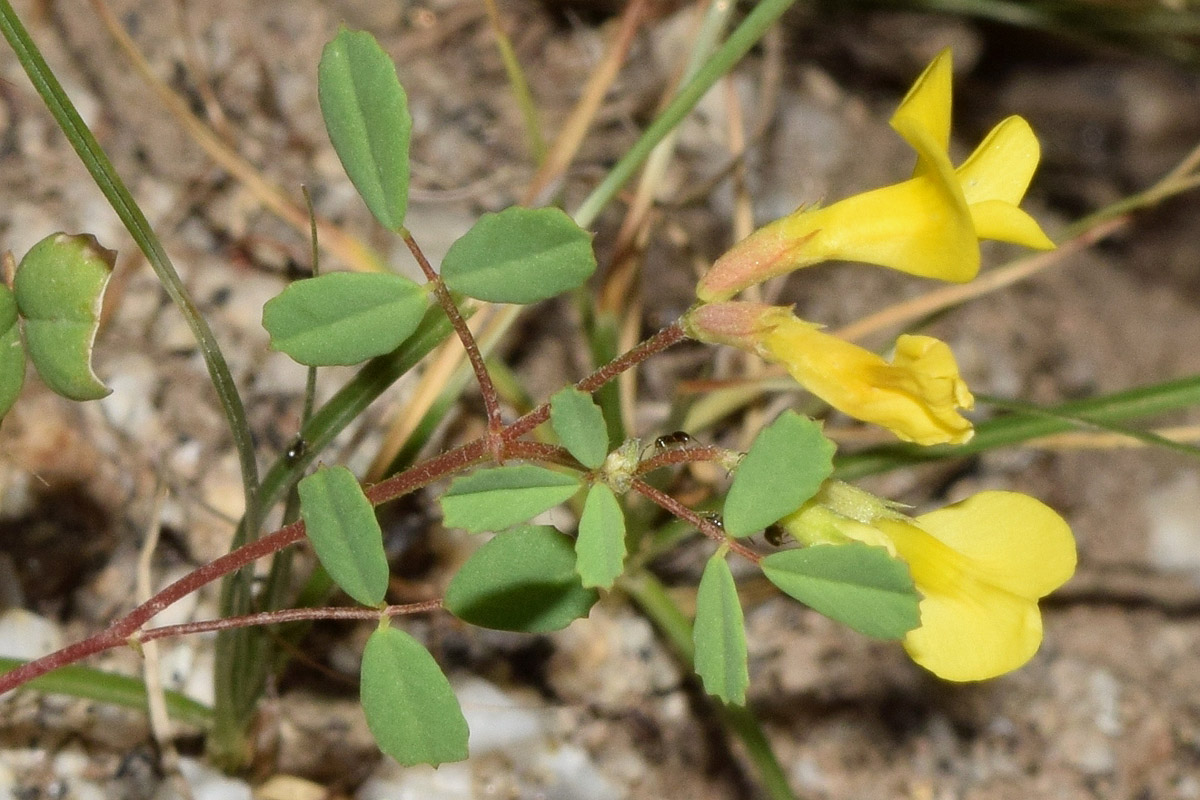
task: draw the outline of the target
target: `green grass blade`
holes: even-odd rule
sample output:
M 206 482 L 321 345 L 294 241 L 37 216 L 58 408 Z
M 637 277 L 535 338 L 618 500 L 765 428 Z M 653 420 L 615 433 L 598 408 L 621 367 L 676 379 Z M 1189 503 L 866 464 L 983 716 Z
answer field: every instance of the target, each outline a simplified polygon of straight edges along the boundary
M 977 426 L 974 438 L 964 445 L 924 447 L 900 444 L 876 447 L 837 458 L 834 478 L 849 480 L 929 461 L 967 456 L 1006 446 L 1016 445 L 1034 438 L 1072 430 L 1083 424 L 1105 426 L 1200 405 L 1200 375 L 1184 378 L 1080 401 L 1075 401 L 1040 410 L 1037 414 L 1015 414 L 984 422 Z
M 61 694 L 142 711 L 147 710 L 147 692 L 143 682 L 135 678 L 76 665 L 68 665 L 24 684 L 22 688 L 49 694 Z M 200 728 L 208 728 L 213 722 L 212 709 L 178 692 L 167 690 L 164 694 L 168 713 L 171 719 Z M 0 657 L 0 675 L 26 663 L 19 659 Z
M 632 176 L 658 143 L 676 127 L 714 83 L 731 70 L 735 63 L 751 49 L 794 0 L 761 0 L 750 13 L 663 111 L 574 213 L 573 217 L 580 227 L 587 229 L 604 207 Z
M 1149 445 L 1171 450 L 1192 458 L 1200 459 L 1200 447 L 1176 441 L 1154 433 L 1098 420 L 1062 413 L 1053 409 L 1045 409 L 1031 403 L 1017 401 L 976 394 L 976 400 L 998 409 L 1030 416 L 1061 420 L 1078 429 L 1091 429 L 1113 433 L 1128 437 Z

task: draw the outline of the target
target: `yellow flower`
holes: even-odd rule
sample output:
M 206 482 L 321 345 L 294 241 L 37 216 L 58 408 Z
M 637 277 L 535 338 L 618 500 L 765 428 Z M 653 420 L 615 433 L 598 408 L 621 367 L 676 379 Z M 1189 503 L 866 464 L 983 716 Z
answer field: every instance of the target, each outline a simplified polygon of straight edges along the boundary
M 989 491 L 910 520 L 890 512 L 869 522 L 851 520 L 812 502 L 782 523 L 801 542 L 826 544 L 840 537 L 886 548 L 907 564 L 920 595 L 921 625 L 907 634 L 903 644 L 913 661 L 949 681 L 975 681 L 995 677 L 1023 666 L 1039 648 L 1043 633 L 1037 601 L 1065 583 L 1075 571 L 1076 551 L 1071 531 L 1059 515 L 1036 499 L 1015 492 Z
M 959 375 L 953 355 L 945 343 L 929 336 L 905 335 L 898 338 L 891 363 L 869 351 L 819 330 L 819 326 L 794 317 L 789 309 L 752 303 L 727 302 L 699 306 L 684 321 L 690 336 L 699 340 L 733 345 L 784 366 L 797 382 L 832 406 L 853 417 L 885 427 L 901 439 L 923 445 L 966 442 L 973 434 L 972 424 L 957 411 L 973 407 L 973 397 Z
M 997 125 L 957 171 L 948 158 L 951 98 L 951 55 L 947 49 L 933 61 L 909 91 L 889 123 L 917 151 L 918 159 L 912 179 L 860 194 L 822 208 L 801 209 L 756 231 L 718 259 L 698 285 L 697 295 L 705 303 L 727 299 L 747 287 L 795 269 L 830 260 L 867 262 L 920 276 L 958 282 L 969 281 L 977 274 L 980 262 L 978 239 L 998 239 L 1047 250 L 1054 247 L 1034 219 L 1018 208 L 1040 156 L 1038 141 L 1023 118 L 1011 116 Z

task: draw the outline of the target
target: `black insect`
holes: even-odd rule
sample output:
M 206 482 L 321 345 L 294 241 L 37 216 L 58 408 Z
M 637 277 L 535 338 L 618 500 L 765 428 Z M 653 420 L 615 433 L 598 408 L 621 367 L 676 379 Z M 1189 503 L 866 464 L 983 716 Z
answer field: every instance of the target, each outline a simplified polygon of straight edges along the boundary
M 307 441 L 301 436 L 297 436 L 289 446 L 285 453 L 286 460 L 290 463 L 294 463 L 304 456 L 307 450 Z
M 718 529 L 724 531 L 724 524 L 723 517 L 718 512 L 710 511 L 699 512 L 700 517 Z
M 767 527 L 764 532 L 764 537 L 767 542 L 773 546 L 778 547 L 782 546 L 785 542 L 788 535 L 786 529 L 781 525 L 776 523 Z
M 656 450 L 661 451 L 677 447 L 687 446 L 696 443 L 691 435 L 684 431 L 675 431 L 675 432 L 663 435 L 656 438 L 654 444 Z

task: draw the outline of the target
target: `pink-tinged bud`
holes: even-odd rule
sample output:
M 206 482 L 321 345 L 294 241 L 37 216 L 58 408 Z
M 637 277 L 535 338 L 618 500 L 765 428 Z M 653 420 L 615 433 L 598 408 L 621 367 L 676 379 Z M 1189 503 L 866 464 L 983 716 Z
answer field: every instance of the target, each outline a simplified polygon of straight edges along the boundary
M 697 296 L 702 302 L 710 303 L 728 299 L 744 289 L 802 266 L 804 260 L 800 253 L 805 243 L 820 231 L 810 231 L 801 236 L 790 235 L 784 224 L 779 220 L 760 229 L 744 239 L 719 258 L 697 285 Z
M 728 345 L 754 353 L 758 351 L 759 343 L 766 332 L 792 316 L 789 308 L 751 302 L 720 302 L 699 306 L 688 313 L 682 320 L 683 328 L 689 337 L 704 342 Z

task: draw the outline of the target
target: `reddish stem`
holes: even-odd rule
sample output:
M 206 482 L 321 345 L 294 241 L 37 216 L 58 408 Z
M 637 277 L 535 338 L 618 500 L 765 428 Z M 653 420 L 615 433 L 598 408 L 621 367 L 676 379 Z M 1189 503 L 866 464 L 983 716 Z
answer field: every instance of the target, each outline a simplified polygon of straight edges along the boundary
M 760 564 L 762 556 L 728 536 L 712 522 L 669 495 L 636 478 L 632 483 L 633 489 L 672 514 L 689 522 L 707 537 L 737 553 L 753 563 Z
M 85 639 L 23 665 L 0 676 L 0 694 L 60 667 L 140 638 L 146 642 L 147 630 L 139 636 L 138 631 L 149 619 L 173 603 L 207 584 L 304 538 L 304 522 L 296 522 L 248 543 L 200 567 L 171 584 L 105 629 Z M 564 462 L 561 448 L 516 440 L 549 418 L 549 403 L 544 403 L 501 431 L 499 436 L 476 440 L 429 459 L 395 476 L 365 489 L 366 497 L 376 506 L 416 490 L 487 459 L 497 440 L 500 457 Z M 580 390 L 591 393 L 621 373 L 686 338 L 676 322 L 575 384 Z M 712 525 L 666 495 L 662 495 L 639 481 L 640 486 L 653 493 L 646 495 L 668 510 L 689 520 L 708 535 L 723 539 Z M 757 555 L 732 542 L 730 547 L 757 561 Z M 370 619 L 384 613 L 374 609 L 364 609 Z M 310 611 L 298 609 L 267 614 Z M 287 621 L 273 616 L 269 622 Z M 666 502 L 655 499 L 654 494 L 661 496 Z
M 196 591 L 206 584 L 300 540 L 304 537 L 304 523 L 296 522 L 236 549 L 194 570 L 168 586 L 104 630 L 88 638 L 25 664 L 0 676 L 0 694 L 53 670 L 99 652 L 126 644 L 149 619 L 181 598 Z
M 640 462 L 635 470 L 635 474 L 640 476 L 664 467 L 688 463 L 721 461 L 730 452 L 723 448 L 712 446 L 703 445 L 682 447 L 662 452 Z
M 603 366 L 575 384 L 576 388 L 585 393 L 591 394 L 627 370 L 643 362 L 653 355 L 665 350 L 686 338 L 684 331 L 677 321 L 661 330 L 629 351 Z M 548 420 L 550 413 L 550 404 L 546 401 L 511 424 L 504 430 L 503 435 L 509 439 L 517 439 Z
M 423 273 L 432 285 L 436 299 L 442 307 L 462 344 L 474 371 L 484 403 L 488 422 L 489 448 L 495 461 L 502 461 L 499 439 L 500 432 L 503 427 L 498 394 L 473 335 L 460 313 L 440 275 L 435 271 L 409 231 L 403 230 L 402 238 L 419 265 Z

